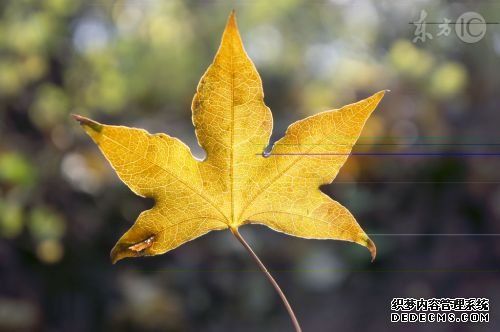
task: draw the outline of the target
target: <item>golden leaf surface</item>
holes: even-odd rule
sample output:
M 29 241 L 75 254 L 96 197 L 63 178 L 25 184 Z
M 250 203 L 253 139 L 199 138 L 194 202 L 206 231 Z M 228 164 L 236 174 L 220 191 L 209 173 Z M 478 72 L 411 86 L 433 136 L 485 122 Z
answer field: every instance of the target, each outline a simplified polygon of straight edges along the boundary
M 156 204 L 152 209 L 142 212 L 135 223 L 119 240 L 110 253 L 113 263 L 125 257 L 162 254 L 213 230 L 232 229 L 251 223 L 263 224 L 277 231 L 304 238 L 345 240 L 361 244 L 369 249 L 374 259 L 376 251 L 375 246 L 347 209 L 320 191 L 319 185 L 331 183 L 348 157 L 366 121 L 384 95 L 384 90 L 356 103 L 308 117 L 289 126 L 284 137 L 275 143 L 269 155 L 263 153 L 272 132 L 272 115 L 265 103 L 261 79 L 254 65 L 246 53 L 232 12 L 229 18 L 215 59 L 201 79 L 192 103 L 192 118 L 199 144 L 207 152 L 204 160 L 196 160 L 187 146 L 178 139 L 164 134 L 152 134 L 140 129 L 101 124 L 80 116 L 75 117 L 98 146 L 124 183 L 137 195 L 153 198 Z

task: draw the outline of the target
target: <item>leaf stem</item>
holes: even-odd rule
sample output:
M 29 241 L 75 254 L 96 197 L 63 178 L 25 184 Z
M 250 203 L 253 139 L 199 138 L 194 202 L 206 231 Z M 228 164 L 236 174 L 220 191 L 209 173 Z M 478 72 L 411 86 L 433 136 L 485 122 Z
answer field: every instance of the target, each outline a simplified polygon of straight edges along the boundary
M 244 247 L 257 264 L 266 277 L 272 285 L 280 297 L 291 319 L 294 326 L 296 332 L 303 332 L 292 308 L 285 295 L 275 280 L 262 262 L 252 249 L 239 232 L 237 228 L 230 227 L 230 229 L 233 234 Z

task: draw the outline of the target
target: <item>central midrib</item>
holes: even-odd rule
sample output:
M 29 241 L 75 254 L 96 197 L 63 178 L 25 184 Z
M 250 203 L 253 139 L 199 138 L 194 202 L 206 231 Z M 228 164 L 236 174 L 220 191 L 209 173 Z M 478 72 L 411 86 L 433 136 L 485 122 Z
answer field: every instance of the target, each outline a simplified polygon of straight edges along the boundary
M 231 210 L 230 223 L 233 224 L 235 223 L 234 216 L 234 212 L 235 208 L 234 203 L 234 124 L 234 117 L 235 119 L 234 110 L 234 77 L 235 75 L 233 66 L 233 62 L 234 44 L 231 38 L 231 59 L 230 63 L 231 77 L 231 127 L 230 125 L 231 131 L 231 141 L 230 148 L 231 146 L 230 161 L 230 170 L 229 174 L 230 188 Z

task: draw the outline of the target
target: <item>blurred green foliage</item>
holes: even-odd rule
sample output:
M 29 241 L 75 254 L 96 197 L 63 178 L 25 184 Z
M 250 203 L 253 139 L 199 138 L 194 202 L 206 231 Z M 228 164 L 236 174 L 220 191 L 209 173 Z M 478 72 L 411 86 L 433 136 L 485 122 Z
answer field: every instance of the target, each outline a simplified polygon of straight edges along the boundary
M 5 152 L 0 155 L 0 180 L 15 185 L 26 186 L 34 183 L 36 176 L 34 167 L 30 163 L 21 153 L 17 152 Z
M 17 237 L 21 233 L 23 226 L 23 218 L 21 206 L 16 202 L 2 201 L 0 203 L 0 233 L 2 237 L 8 238 L 12 238 Z

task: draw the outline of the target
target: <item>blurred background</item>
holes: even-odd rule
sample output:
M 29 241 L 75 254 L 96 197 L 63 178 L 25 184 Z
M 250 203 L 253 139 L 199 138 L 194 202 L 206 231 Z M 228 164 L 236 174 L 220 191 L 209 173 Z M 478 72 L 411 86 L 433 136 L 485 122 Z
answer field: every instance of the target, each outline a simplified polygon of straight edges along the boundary
M 416 331 L 500 331 L 500 156 L 500 24 L 489 24 L 481 40 L 464 42 L 453 26 L 438 25 L 447 19 L 454 22 L 465 12 L 475 11 L 488 22 L 500 22 L 500 3 L 493 1 L 256 0 L 252 1 L 109 0 L 1 0 L 0 11 L 0 331 L 291 331 L 291 323 L 277 295 L 230 232 L 214 232 L 161 256 L 110 263 L 109 252 L 114 243 L 152 201 L 139 198 L 121 183 L 96 147 L 69 115 L 76 112 L 105 123 L 140 127 L 182 138 L 197 156 L 203 155 L 195 139 L 189 108 L 197 83 L 214 56 L 229 12 L 234 7 L 246 48 L 262 76 L 266 102 L 273 111 L 275 123 L 273 141 L 280 137 L 290 123 L 317 112 L 354 102 L 382 89 L 391 89 L 369 120 L 354 152 L 372 154 L 352 156 L 333 183 L 322 189 L 350 209 L 379 248 L 374 264 L 363 247 L 343 242 L 306 240 L 278 234 L 262 226 L 243 227 L 241 231 L 272 272 L 292 303 L 305 331 Z M 490 299 L 490 323 L 390 324 L 390 300 L 395 297 L 486 297 Z M 425 26 L 410 23 L 428 21 Z

